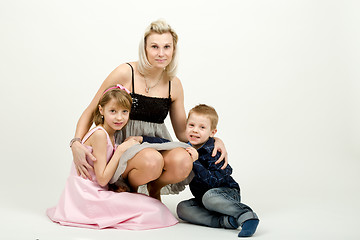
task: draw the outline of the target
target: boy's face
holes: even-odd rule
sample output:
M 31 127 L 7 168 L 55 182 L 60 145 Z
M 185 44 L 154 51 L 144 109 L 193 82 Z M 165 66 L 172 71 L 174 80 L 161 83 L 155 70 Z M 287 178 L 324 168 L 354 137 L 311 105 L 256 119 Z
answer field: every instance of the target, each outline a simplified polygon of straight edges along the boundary
M 214 136 L 217 130 L 215 129 L 211 130 L 211 123 L 209 118 L 204 115 L 195 113 L 191 113 L 189 117 L 186 126 L 186 136 L 189 142 L 197 149 L 203 145 L 209 138 Z

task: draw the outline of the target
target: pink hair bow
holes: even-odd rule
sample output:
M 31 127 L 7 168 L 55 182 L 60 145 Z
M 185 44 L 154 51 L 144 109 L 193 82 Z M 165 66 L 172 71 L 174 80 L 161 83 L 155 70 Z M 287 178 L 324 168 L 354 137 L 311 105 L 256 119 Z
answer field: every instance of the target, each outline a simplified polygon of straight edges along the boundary
M 108 89 L 104 91 L 103 95 L 107 92 L 112 89 L 114 89 L 118 88 L 125 91 L 129 94 L 131 93 L 129 90 L 120 84 L 117 84 L 116 86 L 108 88 Z

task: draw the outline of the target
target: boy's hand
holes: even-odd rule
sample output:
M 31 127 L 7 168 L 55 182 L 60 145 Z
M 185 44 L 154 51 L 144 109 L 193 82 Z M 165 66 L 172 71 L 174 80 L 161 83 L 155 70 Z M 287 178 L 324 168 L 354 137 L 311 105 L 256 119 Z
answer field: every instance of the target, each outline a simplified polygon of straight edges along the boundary
M 197 150 L 196 149 L 192 147 L 188 147 L 187 149 L 186 147 L 186 150 L 190 155 L 193 160 L 193 162 L 197 160 L 199 155 L 198 154 Z

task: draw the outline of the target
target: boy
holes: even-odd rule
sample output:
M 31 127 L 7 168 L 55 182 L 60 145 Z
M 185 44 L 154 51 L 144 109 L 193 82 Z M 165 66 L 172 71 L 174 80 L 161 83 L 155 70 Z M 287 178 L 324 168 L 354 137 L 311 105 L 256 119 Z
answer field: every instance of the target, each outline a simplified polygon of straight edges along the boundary
M 190 110 L 186 125 L 186 135 L 190 145 L 197 149 L 199 156 L 198 160 L 194 160 L 193 167 L 194 177 L 190 184 L 190 189 L 195 198 L 180 202 L 177 207 L 177 213 L 180 219 L 196 224 L 219 228 L 220 227 L 232 229 L 237 229 L 240 225 L 242 228 L 238 236 L 241 237 L 250 237 L 255 233 L 259 220 L 257 216 L 251 208 L 241 202 L 240 191 L 238 183 L 231 177 L 232 169 L 229 165 L 223 170 L 221 168 L 222 164 L 215 164 L 220 155 L 219 151 L 215 157 L 211 156 L 214 146 L 214 136 L 217 131 L 218 116 L 214 108 L 201 104 Z

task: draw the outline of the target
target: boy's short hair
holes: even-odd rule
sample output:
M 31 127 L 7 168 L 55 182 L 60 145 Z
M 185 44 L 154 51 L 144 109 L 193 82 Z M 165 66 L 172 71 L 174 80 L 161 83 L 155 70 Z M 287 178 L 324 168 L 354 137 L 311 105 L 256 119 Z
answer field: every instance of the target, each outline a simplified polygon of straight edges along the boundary
M 199 104 L 192 108 L 189 112 L 187 120 L 187 122 L 189 118 L 192 113 L 201 114 L 199 115 L 204 115 L 210 120 L 211 126 L 211 130 L 212 130 L 216 129 L 218 121 L 218 115 L 215 109 L 212 107 L 205 104 Z

